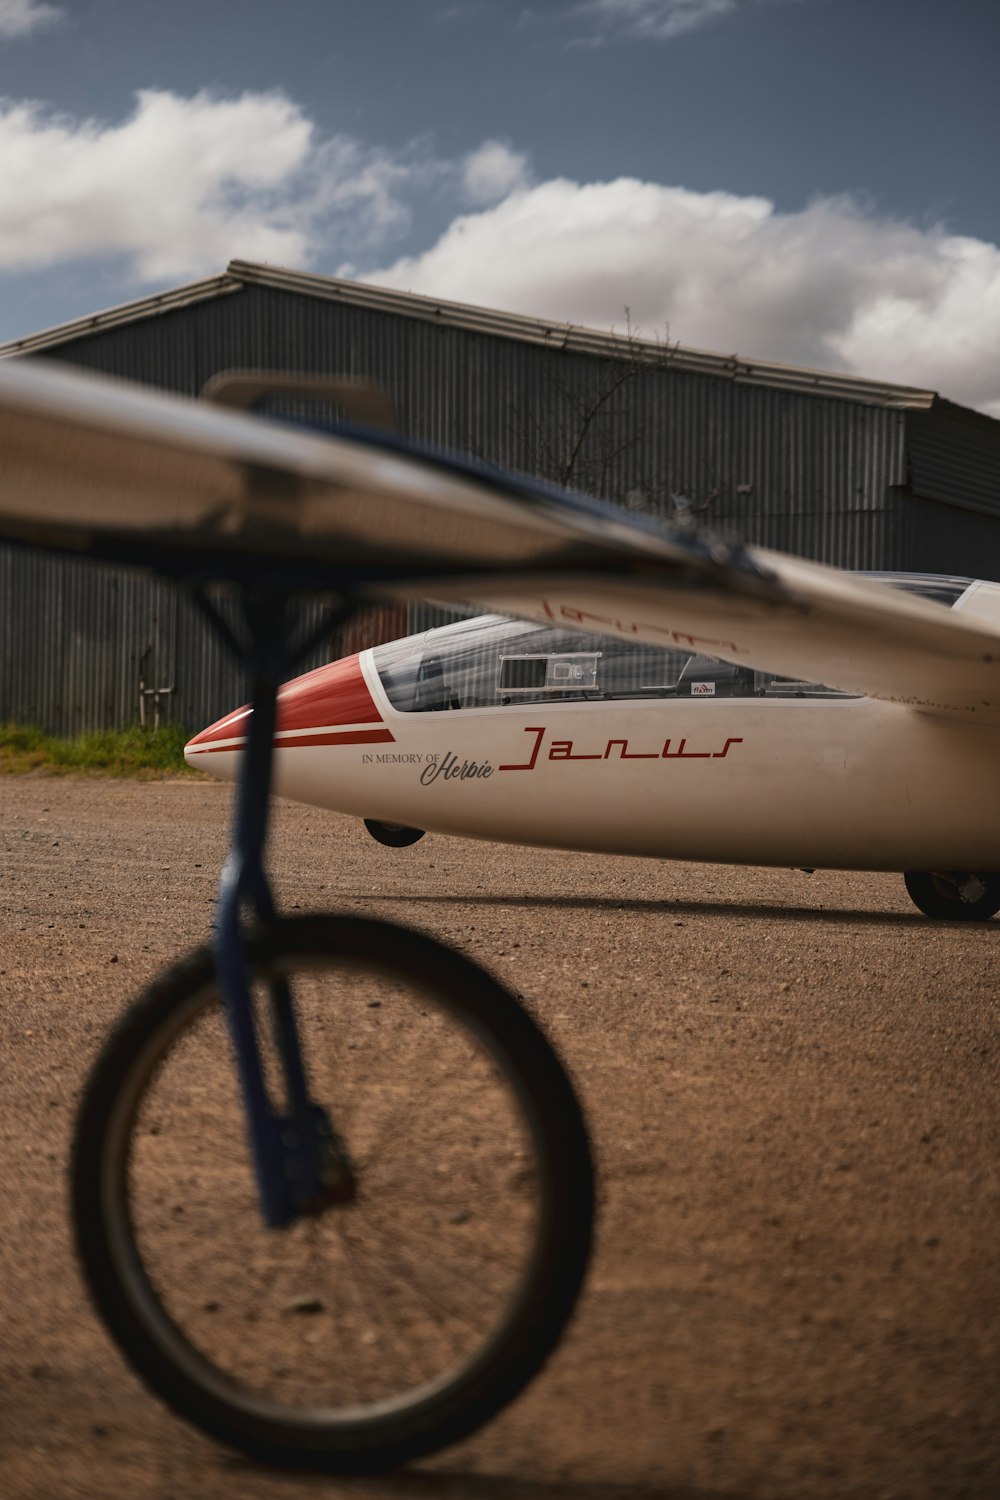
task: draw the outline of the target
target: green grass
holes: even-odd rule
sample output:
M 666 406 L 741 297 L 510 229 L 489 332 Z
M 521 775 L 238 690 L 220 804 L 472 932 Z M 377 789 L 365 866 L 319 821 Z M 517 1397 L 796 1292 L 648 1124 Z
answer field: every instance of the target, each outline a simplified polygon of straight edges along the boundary
M 181 726 L 170 724 L 155 730 L 138 726 L 116 731 L 95 731 L 68 738 L 47 735 L 35 726 L 12 725 L 0 726 L 0 773 L 22 774 L 32 772 L 58 775 L 79 772 L 90 772 L 119 777 L 153 777 L 188 771 L 183 758 L 183 748 L 188 736 Z

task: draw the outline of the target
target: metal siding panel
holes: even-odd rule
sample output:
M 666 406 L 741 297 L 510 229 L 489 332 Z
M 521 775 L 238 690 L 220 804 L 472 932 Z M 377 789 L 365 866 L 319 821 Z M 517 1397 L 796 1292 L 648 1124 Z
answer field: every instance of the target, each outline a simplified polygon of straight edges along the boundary
M 145 659 L 145 677 L 148 687 L 175 689 L 161 700 L 161 720 L 180 723 L 192 733 L 245 701 L 247 691 L 242 670 L 180 589 L 143 574 L 0 545 L 0 722 L 34 723 L 49 733 L 73 735 L 94 729 L 124 727 L 140 720 L 139 685 Z M 342 632 L 317 646 L 296 670 L 305 671 L 335 657 L 405 633 L 407 611 L 398 605 L 366 609 Z M 310 628 L 320 622 L 323 607 L 313 602 L 302 613 Z M 232 601 L 219 600 L 222 611 L 232 624 L 236 617 Z M 149 698 L 148 722 L 152 723 L 154 704 Z
M 930 411 L 906 413 L 906 445 L 910 488 L 916 496 L 956 508 L 1000 517 L 1000 421 L 944 400 L 936 399 Z
M 1000 581 L 1000 529 L 993 517 L 901 493 L 899 501 L 901 515 L 904 519 L 905 561 L 900 565 L 907 570 L 949 572 Z

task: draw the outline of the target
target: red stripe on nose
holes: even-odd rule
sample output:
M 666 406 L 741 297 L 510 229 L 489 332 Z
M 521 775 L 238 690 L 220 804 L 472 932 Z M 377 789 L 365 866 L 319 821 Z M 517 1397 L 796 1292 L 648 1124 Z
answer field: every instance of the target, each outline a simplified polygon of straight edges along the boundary
M 247 724 L 251 711 L 248 706 L 226 716 L 209 726 L 191 739 L 185 748 L 187 750 L 208 748 L 216 741 L 224 740 L 244 742 L 247 730 Z
M 314 670 L 286 684 L 279 690 L 277 731 L 317 729 L 337 725 L 358 725 L 382 722 L 383 716 L 372 696 L 361 671 L 359 654 L 356 654 Z
M 359 654 L 355 654 L 307 673 L 281 687 L 278 696 L 276 733 L 280 736 L 293 735 L 275 741 L 281 747 L 293 747 L 297 744 L 393 742 L 393 736 L 387 728 L 362 728 L 384 724 L 383 715 L 374 700 L 361 671 Z M 245 739 L 250 708 L 244 707 L 219 720 L 196 735 L 186 747 L 190 750 L 231 747 L 218 742 L 237 741 L 231 748 L 240 748 Z M 318 739 L 302 731 L 329 731 L 337 726 L 351 726 L 350 732 L 334 733 Z
M 317 746 L 343 744 L 371 744 L 394 743 L 394 735 L 386 728 L 381 729 L 330 731 L 299 735 L 291 738 L 280 738 L 275 740 L 275 748 L 294 748 L 300 746 Z

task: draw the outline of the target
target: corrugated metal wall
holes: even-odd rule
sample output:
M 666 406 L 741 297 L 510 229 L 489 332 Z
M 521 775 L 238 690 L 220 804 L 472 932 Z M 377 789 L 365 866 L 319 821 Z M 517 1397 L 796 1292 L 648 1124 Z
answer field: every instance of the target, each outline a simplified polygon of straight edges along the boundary
M 910 490 L 924 499 L 994 517 L 1000 517 L 1000 421 L 938 397 L 931 410 L 910 412 L 907 424 L 906 452 Z
M 640 359 L 626 380 L 609 394 L 622 364 L 263 287 L 247 286 L 243 291 L 82 338 L 46 355 L 193 395 L 220 369 L 237 366 L 372 377 L 394 397 L 404 431 L 420 438 L 662 513 L 678 491 L 704 507 L 705 521 L 733 528 L 749 540 L 778 545 L 844 566 L 895 566 L 879 514 L 896 509 L 888 490 L 906 482 L 905 410 L 753 386 L 672 369 L 668 350 L 657 368 Z M 588 433 L 574 464 L 567 459 L 589 416 Z
M 0 547 L 0 721 L 38 725 L 51 733 L 66 734 L 156 720 L 179 722 L 192 732 L 241 704 L 246 695 L 242 670 L 181 589 L 132 570 L 108 568 L 13 547 Z M 354 622 L 312 651 L 296 670 L 305 671 L 334 657 L 407 633 L 407 609 L 388 606 L 363 610 Z M 303 608 L 303 623 L 311 628 L 322 620 L 319 605 Z M 221 600 L 223 611 L 232 623 L 236 618 L 230 601 Z
M 174 657 L 177 631 L 177 601 L 165 588 L 139 574 L 93 567 L 27 549 L 7 548 L 0 551 L 0 677 L 2 684 L 1 717 L 9 721 L 37 723 L 56 731 L 131 723 L 138 718 L 139 681 L 144 658 L 152 676 Z
M 241 291 L 80 338 L 45 355 L 193 395 L 221 368 L 248 367 L 368 376 L 384 387 L 396 402 L 404 430 L 421 439 L 586 488 L 636 508 L 668 514 L 674 494 L 686 495 L 705 525 L 748 540 L 849 568 L 936 567 L 931 557 L 915 562 L 922 538 L 900 521 L 907 471 L 905 410 L 751 385 L 671 368 L 669 350 L 657 361 L 616 362 L 264 287 L 248 286 Z M 239 674 L 188 603 L 156 580 L 5 548 L 0 554 L 0 720 L 32 721 L 59 732 L 131 722 L 137 717 L 142 663 L 149 686 L 176 686 L 163 711 L 193 730 L 235 706 L 244 696 Z M 401 633 L 406 626 L 397 612 L 370 625 L 361 643 Z

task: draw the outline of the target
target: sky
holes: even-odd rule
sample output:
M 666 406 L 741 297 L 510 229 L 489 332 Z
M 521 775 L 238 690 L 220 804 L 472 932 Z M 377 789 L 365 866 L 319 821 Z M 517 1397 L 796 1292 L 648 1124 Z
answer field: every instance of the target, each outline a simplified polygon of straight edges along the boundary
M 447 0 L 0 0 L 0 343 L 222 270 L 235 257 L 608 330 L 626 328 L 691 347 L 923 386 L 1000 417 L 1000 0 Z

